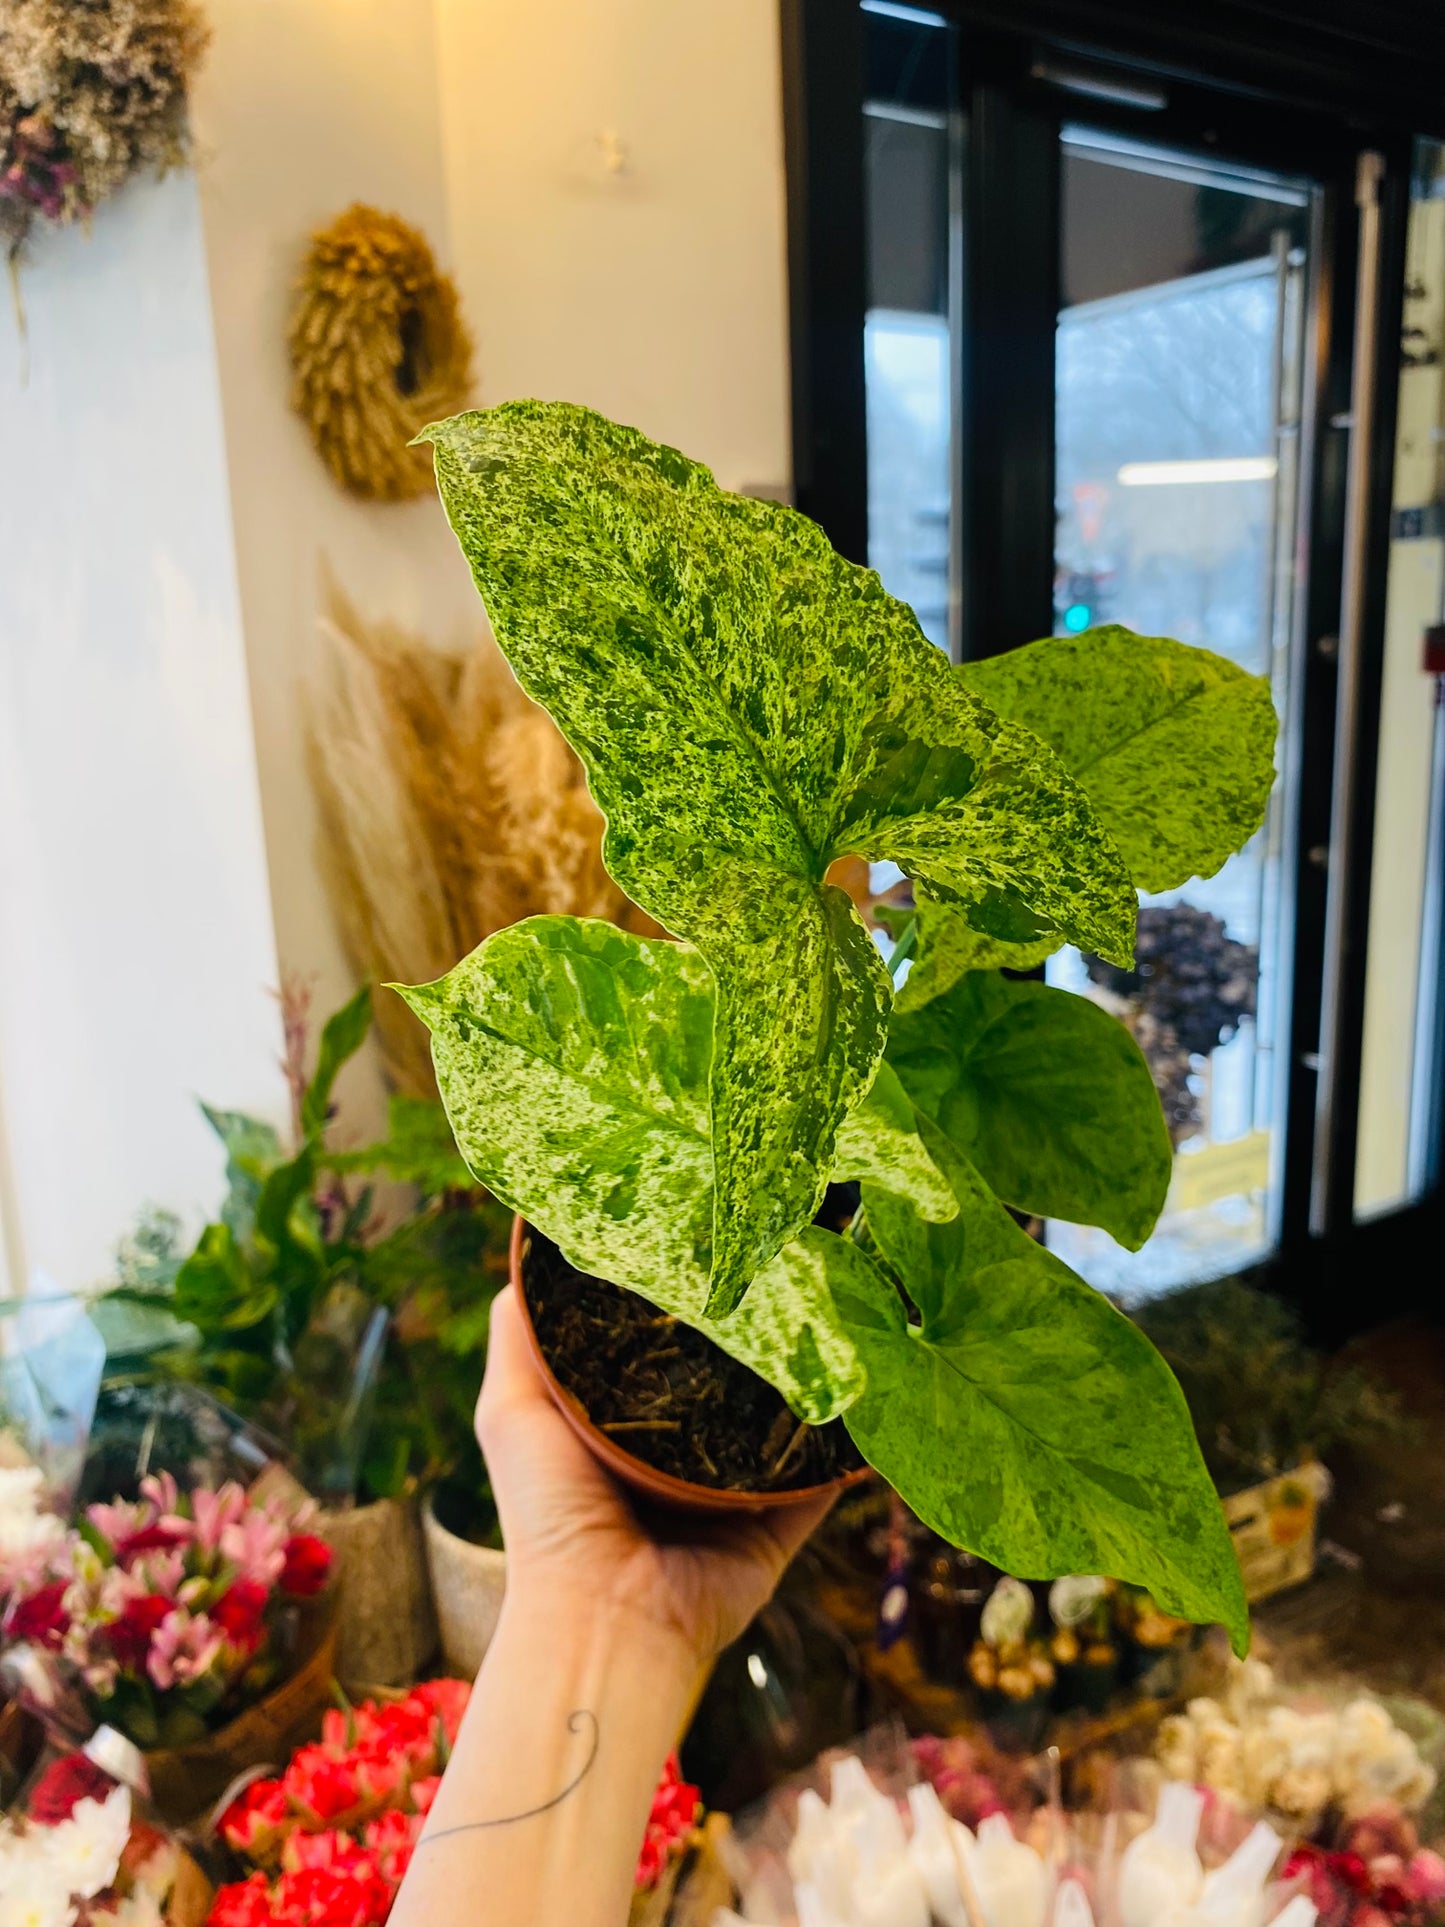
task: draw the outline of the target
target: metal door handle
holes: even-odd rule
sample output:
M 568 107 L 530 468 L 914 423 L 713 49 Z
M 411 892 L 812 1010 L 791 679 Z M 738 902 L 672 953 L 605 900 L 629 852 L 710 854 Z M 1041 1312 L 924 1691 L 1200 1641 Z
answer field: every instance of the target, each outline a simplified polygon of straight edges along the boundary
M 1352 1212 L 1353 1200 L 1337 1198 L 1339 1068 L 1344 1042 L 1344 982 L 1358 868 L 1355 824 L 1368 535 L 1370 467 L 1378 400 L 1376 378 L 1379 319 L 1382 155 L 1371 150 L 1358 157 L 1355 200 L 1359 213 L 1355 314 L 1345 503 L 1337 693 L 1320 1040 L 1310 1211 L 1310 1232 L 1323 1237 Z

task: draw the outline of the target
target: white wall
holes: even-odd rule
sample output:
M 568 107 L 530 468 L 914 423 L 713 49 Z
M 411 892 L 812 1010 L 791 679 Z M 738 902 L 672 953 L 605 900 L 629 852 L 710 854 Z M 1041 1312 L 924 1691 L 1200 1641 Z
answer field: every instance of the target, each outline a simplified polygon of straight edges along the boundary
M 458 277 L 478 342 L 483 401 L 531 395 L 585 402 L 709 462 L 725 486 L 786 482 L 790 476 L 784 188 L 777 0 L 437 0 L 442 117 L 452 242 Z
M 322 1017 L 354 990 L 317 864 L 315 806 L 306 765 L 301 688 L 314 652 L 327 566 L 366 617 L 402 620 L 445 645 L 480 628 L 479 605 L 437 501 L 372 506 L 339 490 L 290 407 L 286 330 L 295 280 L 310 233 L 358 199 L 397 213 L 422 228 L 444 266 L 449 253 L 437 103 L 437 53 L 432 0 L 207 0 L 214 41 L 192 103 L 237 558 L 272 898 L 281 966 L 315 979 L 313 1012 Z M 345 1075 L 340 1091 L 343 1129 L 353 1134 L 379 1122 L 382 1096 L 376 1060 L 369 1056 Z
M 281 1117 L 285 1101 L 275 1063 L 276 1021 L 266 990 L 276 979 L 196 182 L 181 175 L 129 188 L 86 233 L 38 235 L 21 280 L 30 338 L 28 382 L 9 301 L 0 302 L 0 926 L 0 1087 L 10 1159 L 0 1198 L 12 1268 L 40 1267 L 66 1287 L 104 1275 L 114 1241 L 148 1199 L 198 1213 L 215 1205 L 223 1162 L 193 1103 L 196 1094 Z

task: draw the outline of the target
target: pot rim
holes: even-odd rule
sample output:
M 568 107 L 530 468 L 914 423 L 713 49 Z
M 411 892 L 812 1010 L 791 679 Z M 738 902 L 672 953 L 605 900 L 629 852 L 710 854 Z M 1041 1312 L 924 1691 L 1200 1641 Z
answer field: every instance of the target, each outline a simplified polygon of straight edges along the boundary
M 555 1405 L 581 1442 L 612 1475 L 637 1492 L 677 1510 L 699 1513 L 758 1513 L 785 1508 L 825 1496 L 834 1496 L 875 1475 L 867 1464 L 819 1485 L 768 1492 L 705 1486 L 657 1470 L 625 1450 L 594 1425 L 581 1401 L 559 1383 L 548 1362 L 535 1331 L 521 1273 L 525 1242 L 530 1228 L 519 1212 L 513 1220 L 509 1252 L 510 1281 L 515 1290 L 528 1344 Z

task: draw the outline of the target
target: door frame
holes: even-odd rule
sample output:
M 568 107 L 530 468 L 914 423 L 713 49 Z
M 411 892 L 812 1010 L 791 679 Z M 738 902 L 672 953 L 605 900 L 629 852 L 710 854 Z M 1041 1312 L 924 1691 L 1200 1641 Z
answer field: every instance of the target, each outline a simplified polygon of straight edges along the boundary
M 1409 127 L 1352 123 L 1269 96 L 1151 72 L 1136 47 L 1115 51 L 998 29 L 965 0 L 939 0 L 927 13 L 954 28 L 966 142 L 961 388 L 964 431 L 958 541 L 966 655 L 996 654 L 1053 630 L 1054 336 L 1059 304 L 1060 129 L 1072 120 L 1159 146 L 1314 181 L 1298 539 L 1304 580 L 1291 647 L 1292 714 L 1286 718 L 1286 886 L 1293 906 L 1281 969 L 1290 987 L 1280 1249 L 1267 1269 L 1271 1286 L 1298 1304 L 1319 1336 L 1334 1339 L 1399 1312 L 1430 1309 L 1425 1275 L 1396 1254 L 1445 1225 L 1441 1186 L 1411 1209 L 1356 1226 L 1353 1201 L 1405 242 L 1413 150 Z M 783 0 L 797 500 L 855 560 L 866 547 L 867 495 L 863 325 L 867 294 L 862 133 L 867 70 L 863 12 L 856 0 Z M 1356 163 L 1367 146 L 1381 155 L 1380 256 L 1372 367 L 1376 404 L 1360 526 L 1363 598 L 1349 811 L 1332 840 L 1339 687 L 1337 645 L 1343 566 L 1356 281 Z M 1320 1120 L 1320 1037 L 1328 969 L 1338 1010 L 1331 1106 Z M 1326 958 L 1327 910 L 1332 887 L 1349 906 L 1334 954 Z

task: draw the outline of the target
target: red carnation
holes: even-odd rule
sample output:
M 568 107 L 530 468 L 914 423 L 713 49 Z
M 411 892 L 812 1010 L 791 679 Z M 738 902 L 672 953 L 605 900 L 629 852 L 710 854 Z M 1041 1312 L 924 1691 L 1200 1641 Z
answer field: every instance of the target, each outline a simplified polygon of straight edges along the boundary
M 332 1550 L 325 1541 L 312 1534 L 293 1534 L 286 1543 L 280 1582 L 282 1589 L 294 1597 L 307 1598 L 319 1593 L 326 1584 L 332 1562 Z
M 254 1580 L 238 1579 L 209 1610 L 210 1616 L 232 1646 L 243 1652 L 253 1652 L 261 1643 L 268 1592 L 266 1587 Z
M 136 1673 L 144 1671 L 152 1640 L 163 1621 L 175 1607 L 175 1600 L 160 1594 L 149 1594 L 128 1600 L 120 1613 L 104 1630 L 110 1651 L 122 1669 Z
M 116 1784 L 105 1771 L 85 1754 L 77 1752 L 56 1758 L 44 1771 L 35 1786 L 26 1807 L 27 1816 L 38 1824 L 48 1826 L 57 1825 L 70 1817 L 73 1809 L 83 1799 L 105 1800 Z
M 8 1638 L 16 1642 L 31 1642 L 53 1648 L 60 1646 L 70 1622 L 64 1607 L 68 1581 L 57 1580 L 18 1600 L 11 1608 L 6 1629 Z

